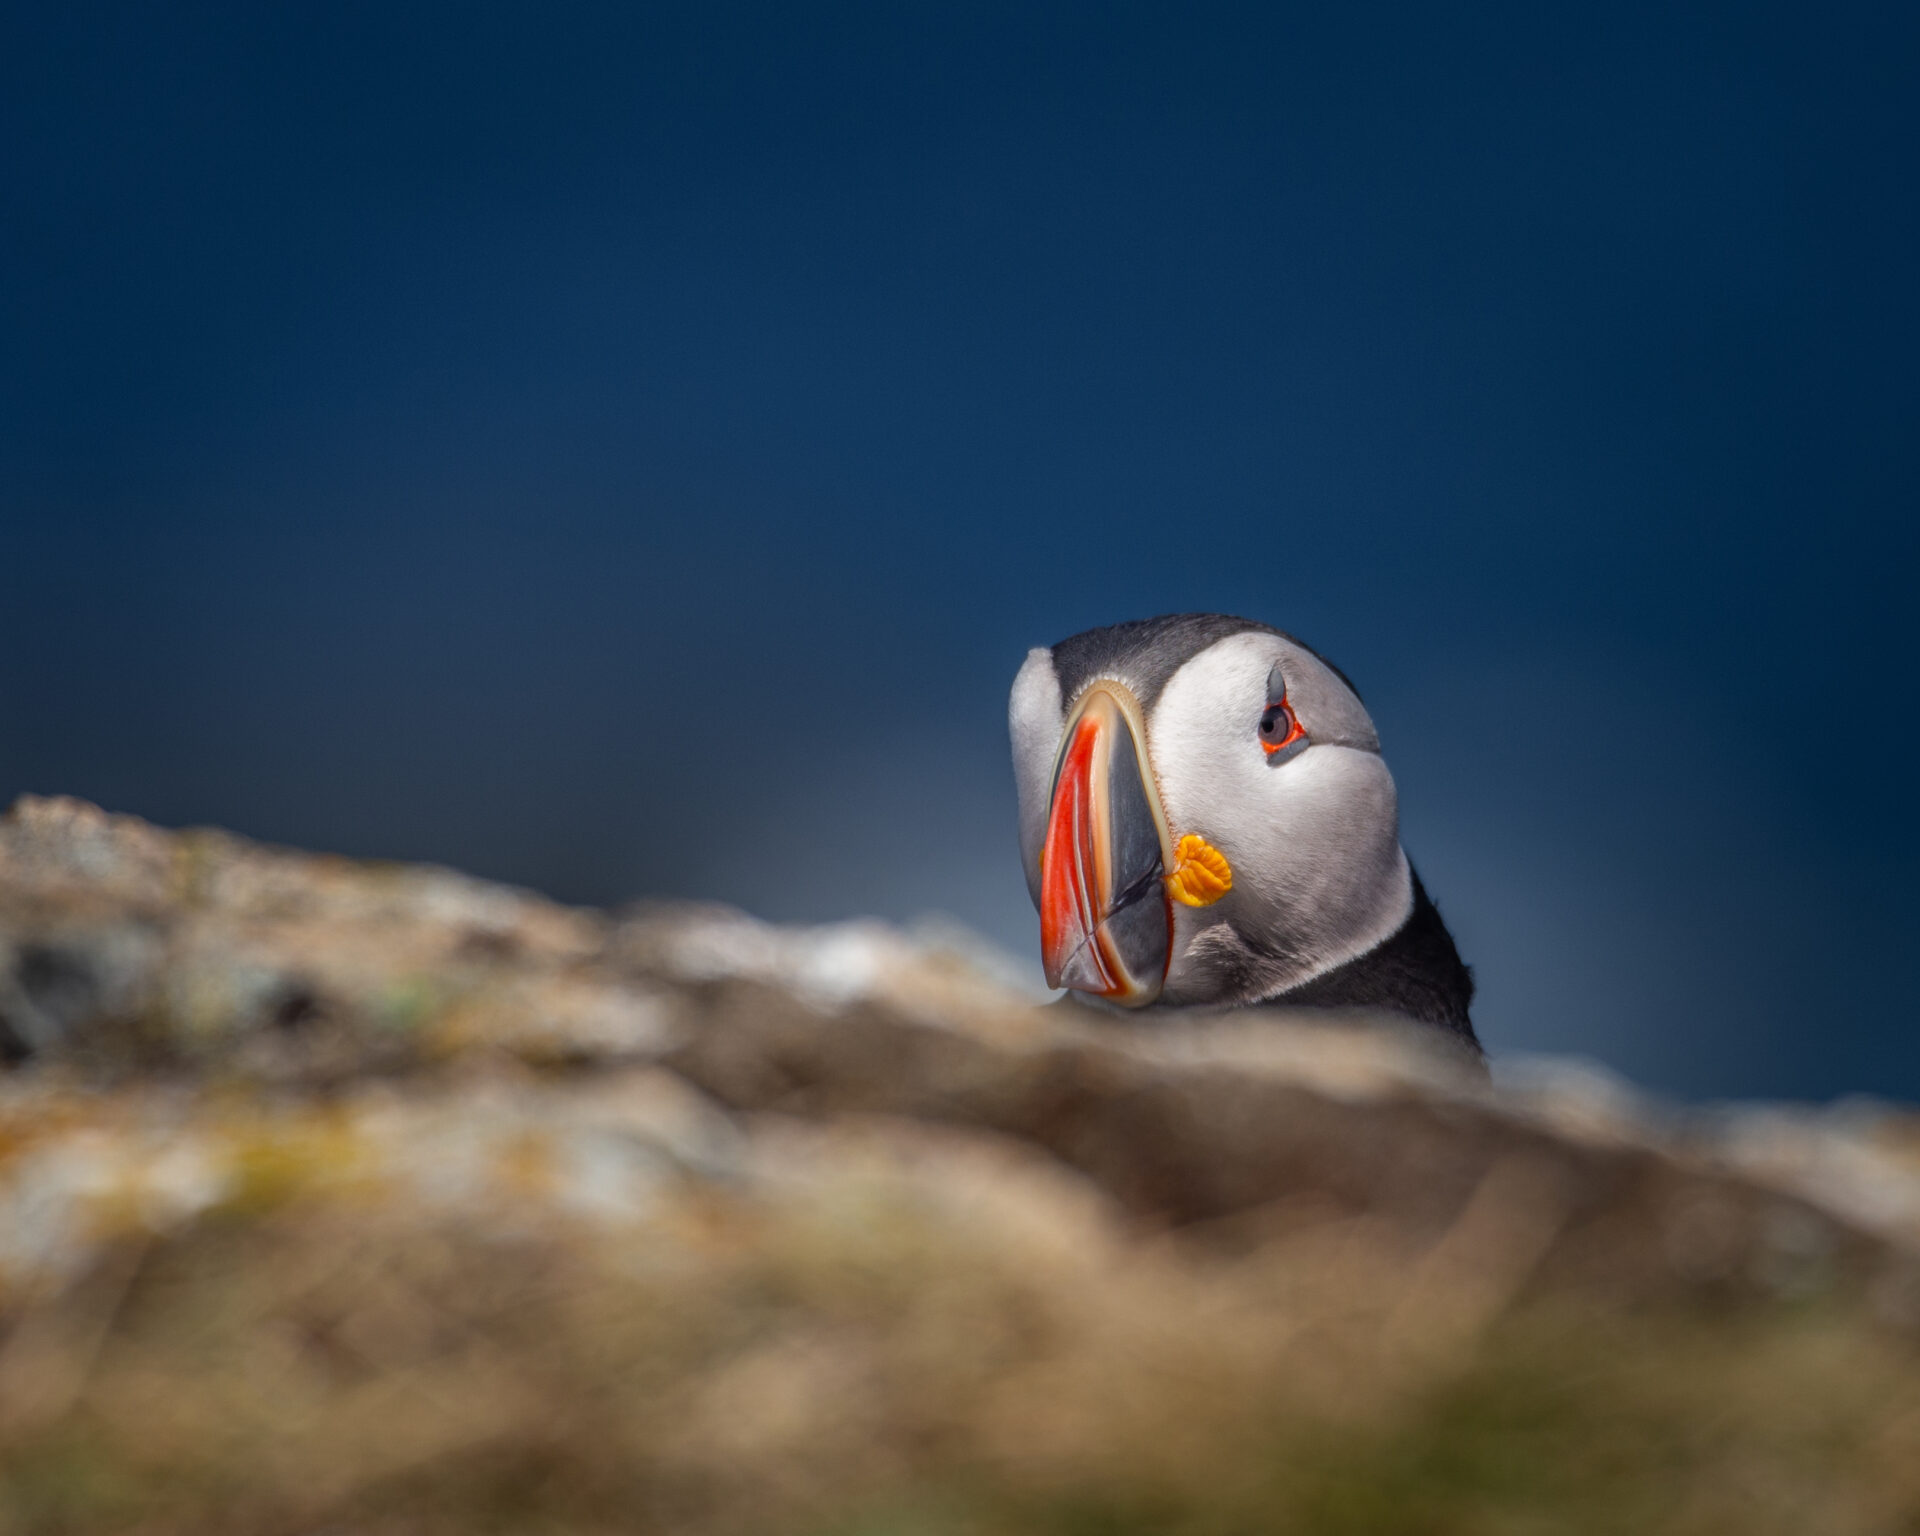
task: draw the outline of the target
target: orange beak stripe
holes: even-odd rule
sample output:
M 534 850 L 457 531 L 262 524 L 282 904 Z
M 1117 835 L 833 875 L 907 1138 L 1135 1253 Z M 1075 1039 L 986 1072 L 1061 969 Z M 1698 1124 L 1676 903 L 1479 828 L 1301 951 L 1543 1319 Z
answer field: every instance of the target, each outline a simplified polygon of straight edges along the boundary
M 1094 892 L 1102 889 L 1101 868 L 1104 839 L 1098 836 L 1099 810 L 1093 790 L 1094 764 L 1099 745 L 1100 723 L 1089 711 L 1077 721 L 1057 778 L 1042 859 L 1042 945 L 1048 985 L 1057 987 L 1069 984 L 1063 978 L 1079 956 L 1098 986 L 1082 988 L 1106 997 L 1123 990 L 1116 981 L 1117 957 L 1110 957 L 1103 944 Z
M 1104 687 L 1093 689 L 1069 724 L 1055 779 L 1041 861 L 1042 956 L 1049 986 L 1073 988 L 1127 1006 L 1143 1006 L 1159 996 L 1170 958 L 1173 912 L 1163 878 L 1165 866 L 1164 823 L 1146 770 L 1139 735 L 1118 695 Z

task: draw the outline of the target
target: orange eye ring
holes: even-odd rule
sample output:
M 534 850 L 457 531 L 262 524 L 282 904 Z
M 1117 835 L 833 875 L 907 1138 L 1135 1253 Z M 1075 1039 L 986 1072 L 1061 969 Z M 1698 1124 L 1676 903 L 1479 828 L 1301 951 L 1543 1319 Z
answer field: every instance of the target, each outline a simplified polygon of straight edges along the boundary
M 1262 716 L 1259 729 L 1259 738 L 1263 752 L 1271 756 L 1286 750 L 1305 738 L 1305 733 L 1287 702 L 1284 698 L 1268 705 Z

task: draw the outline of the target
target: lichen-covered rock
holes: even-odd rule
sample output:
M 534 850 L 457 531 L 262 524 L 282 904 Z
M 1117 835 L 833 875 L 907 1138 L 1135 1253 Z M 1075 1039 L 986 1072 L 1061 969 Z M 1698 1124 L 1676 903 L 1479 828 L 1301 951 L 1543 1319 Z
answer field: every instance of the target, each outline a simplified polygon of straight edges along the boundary
M 711 907 L 585 912 L 455 874 L 270 850 L 218 832 L 170 833 L 69 800 L 23 800 L 0 828 L 0 1288 L 0 1529 L 763 1530 L 1565 1529 L 1898 1531 L 1920 1517 L 1920 1121 L 1887 1108 L 1664 1110 L 1571 1067 L 1496 1086 L 1433 1039 L 1368 1022 L 1258 1014 L 1146 1024 L 1035 1004 L 952 946 L 865 924 L 781 930 Z

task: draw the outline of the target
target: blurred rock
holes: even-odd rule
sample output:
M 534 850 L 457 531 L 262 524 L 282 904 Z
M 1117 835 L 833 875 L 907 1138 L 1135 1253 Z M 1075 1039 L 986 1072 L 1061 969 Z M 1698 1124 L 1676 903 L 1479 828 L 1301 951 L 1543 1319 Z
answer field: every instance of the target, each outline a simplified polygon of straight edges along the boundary
M 551 1090 L 565 1102 L 619 1069 L 668 1074 L 743 1119 L 770 1112 L 822 1121 L 877 1115 L 975 1128 L 1026 1142 L 1087 1176 L 1131 1214 L 1170 1224 L 1218 1223 L 1288 1201 L 1388 1218 L 1420 1239 L 1444 1233 L 1497 1169 L 1526 1165 L 1554 1264 L 1629 1285 L 1772 1273 L 1782 1231 L 1840 1275 L 1901 1261 L 1920 1241 L 1920 1121 L 1888 1112 L 1724 1108 L 1689 1116 L 1654 1110 L 1576 1067 L 1533 1072 L 1525 1090 L 1495 1091 L 1438 1036 L 1362 1020 L 1247 1014 L 1134 1022 L 1067 1005 L 1033 1007 L 956 953 L 871 924 L 779 930 L 722 908 L 654 906 L 613 918 L 440 870 L 376 865 L 269 849 L 214 831 L 171 834 L 72 800 L 23 799 L 0 824 L 0 1025 L 10 1056 L 98 1084 L 242 1082 L 310 1090 L 396 1076 L 416 1084 L 489 1065 L 570 1070 Z
M 23 799 L 0 828 L 0 1167 L 0 1421 L 31 1434 L 102 1433 L 162 1368 L 201 1371 L 143 1311 L 155 1270 L 234 1241 L 293 1288 L 334 1286 L 319 1239 L 352 1211 L 354 1264 L 422 1263 L 442 1284 L 525 1285 L 528 1311 L 562 1333 L 579 1323 L 562 1295 L 636 1292 L 731 1341 L 692 1364 L 656 1340 L 611 1345 L 631 1379 L 669 1382 L 671 1433 L 645 1393 L 627 1404 L 703 1492 L 685 1527 L 711 1529 L 740 1456 L 765 1458 L 758 1497 L 817 1512 L 840 1509 L 836 1466 L 862 1499 L 930 1474 L 949 1438 L 977 1457 L 1055 1442 L 1061 1465 L 1093 1466 L 1125 1442 L 1175 1443 L 1165 1412 L 1216 1422 L 1179 1390 L 1120 1425 L 1108 1396 L 1141 1390 L 1126 1351 L 1161 1327 L 1149 1315 L 1217 1309 L 1164 1343 L 1165 1363 L 1255 1418 L 1271 1410 L 1269 1373 L 1327 1383 L 1328 1402 L 1402 1402 L 1407 1381 L 1468 1378 L 1541 1308 L 1701 1308 L 1729 1318 L 1811 1306 L 1878 1337 L 1894 1397 L 1915 1383 L 1907 1353 L 1920 1322 L 1920 1120 L 1885 1106 L 1663 1108 L 1574 1065 L 1533 1063 L 1500 1088 L 1438 1037 L 1373 1020 L 1263 1013 L 1137 1021 L 1020 996 L 953 941 L 865 924 L 781 930 L 719 908 L 659 905 L 610 916 L 454 874 L 268 849 L 219 832 L 168 833 L 69 799 Z M 349 1345 L 362 1369 L 426 1370 L 448 1326 L 510 1375 L 523 1369 L 504 1314 L 437 1322 L 435 1298 L 369 1301 Z M 310 1505 L 254 1488 L 266 1522 L 334 1516 L 392 1469 L 371 1446 L 338 1492 Z M 985 1350 L 973 1375 L 964 1341 L 929 1345 L 918 1308 L 960 1285 Z M 750 1271 L 784 1297 L 781 1328 L 758 1343 L 734 1330 L 770 1303 L 709 1304 Z M 519 1409 L 445 1421 L 417 1454 L 527 1431 Z M 98 1375 L 99 1352 L 125 1331 L 149 1376 Z M 1062 1380 L 1029 1380 L 1018 1320 L 1001 1309 L 1038 1308 L 1034 1350 Z M 948 1423 L 904 1383 L 918 1370 L 969 1405 Z M 263 1322 L 230 1344 L 247 1360 L 293 1347 Z M 212 1259 L 166 1296 L 244 1285 Z M 1032 1420 L 1024 1390 L 1056 1392 L 1060 1423 Z M 823 1394 L 836 1395 L 846 1421 L 822 1428 Z M 309 1411 L 336 1412 L 323 1371 Z M 578 1390 L 615 1391 L 582 1365 Z M 206 1509 L 183 1494 L 181 1529 Z

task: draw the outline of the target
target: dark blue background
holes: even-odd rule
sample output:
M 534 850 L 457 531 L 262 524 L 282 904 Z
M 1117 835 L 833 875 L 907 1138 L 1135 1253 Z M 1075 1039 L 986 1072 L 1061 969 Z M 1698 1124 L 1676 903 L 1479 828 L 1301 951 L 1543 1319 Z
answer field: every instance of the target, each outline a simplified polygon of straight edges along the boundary
M 0 46 L 0 791 L 70 791 L 168 823 L 217 822 L 277 841 L 455 863 L 585 901 L 663 892 L 721 896 L 778 919 L 944 910 L 1027 954 L 1037 942 L 1013 847 L 1003 695 L 1027 645 L 1128 616 L 1207 607 L 1279 622 L 1335 657 L 1366 692 L 1402 787 L 1405 840 L 1480 974 L 1482 1031 L 1496 1050 L 1581 1051 L 1681 1093 L 1920 1093 L 1920 1031 L 1909 978 L 1915 919 L 1913 604 L 1920 452 L 1915 8 L 1092 7 L 375 5 L 111 9 L 45 4 Z

